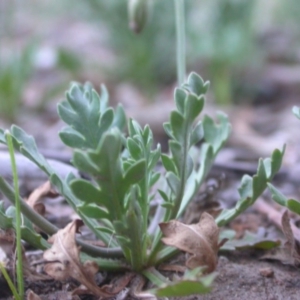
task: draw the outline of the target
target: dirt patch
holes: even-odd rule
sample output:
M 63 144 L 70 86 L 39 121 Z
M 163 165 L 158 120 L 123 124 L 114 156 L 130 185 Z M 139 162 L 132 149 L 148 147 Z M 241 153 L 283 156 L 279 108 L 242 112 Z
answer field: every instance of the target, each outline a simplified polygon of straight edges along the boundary
M 293 300 L 300 299 L 300 274 L 298 269 L 289 266 L 285 266 L 278 263 L 261 261 L 256 257 L 257 255 L 252 253 L 242 254 L 235 253 L 228 256 L 221 256 L 219 259 L 219 264 L 217 270 L 219 274 L 215 282 L 215 286 L 212 292 L 208 295 L 204 296 L 200 296 L 196 299 L 210 300 L 217 299 L 229 299 L 250 300 L 248 299 L 275 300 L 288 299 Z M 265 273 L 271 277 L 266 277 L 264 271 L 268 270 L 270 271 Z
M 173 298 L 173 300 L 224 300 L 248 300 L 252 299 L 261 300 L 296 300 L 300 299 L 300 274 L 299 269 L 273 261 L 263 261 L 259 259 L 263 254 L 263 251 L 254 250 L 249 251 L 242 251 L 230 253 L 222 253 L 219 257 L 219 261 L 217 269 L 218 275 L 215 281 L 213 291 L 207 295 L 196 295 L 184 298 L 180 297 Z M 65 299 L 75 299 L 96 300 L 96 297 L 86 295 L 79 298 L 70 298 L 67 292 L 75 288 L 76 281 L 62 282 L 52 280 L 50 281 L 39 281 L 26 285 L 40 296 L 42 300 Z M 9 290 L 3 279 L 0 283 L 1 300 L 13 299 L 10 296 Z M 105 278 L 110 279 L 104 274 L 99 274 L 100 282 Z M 121 299 L 134 299 L 129 296 Z

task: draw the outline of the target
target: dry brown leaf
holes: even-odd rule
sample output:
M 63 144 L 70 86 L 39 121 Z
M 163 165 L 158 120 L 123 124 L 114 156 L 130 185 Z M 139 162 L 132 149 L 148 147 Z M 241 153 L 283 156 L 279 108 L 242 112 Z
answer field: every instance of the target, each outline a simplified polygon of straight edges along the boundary
M 27 283 L 28 282 L 31 282 L 47 280 L 51 280 L 53 278 L 45 274 L 42 274 L 38 272 L 33 268 L 32 268 L 27 259 L 26 256 L 23 256 L 23 263 L 22 261 L 23 267 L 23 273 L 26 278 Z
M 282 230 L 286 239 L 286 241 L 283 247 L 276 249 L 270 251 L 262 257 L 262 259 L 266 259 L 277 260 L 281 261 L 283 264 L 287 264 L 295 266 L 300 266 L 300 243 L 294 236 L 291 224 L 290 223 L 290 218 L 288 212 L 289 211 L 285 211 L 282 216 L 281 220 Z
M 75 220 L 68 224 L 65 228 L 60 230 L 47 241 L 53 244 L 51 248 L 45 251 L 43 256 L 45 260 L 49 262 L 45 265 L 44 270 L 50 276 L 57 280 L 65 280 L 71 277 L 75 279 L 85 286 L 89 292 L 96 296 L 106 298 L 111 297 L 116 294 L 105 290 L 105 287 L 102 288 L 98 287 L 93 276 L 98 272 L 98 267 L 96 263 L 92 261 L 87 261 L 83 264 L 81 264 L 79 256 L 79 247 L 77 247 L 75 240 L 75 235 L 78 231 L 79 227 L 83 225 L 82 220 Z
M 128 272 L 118 277 L 117 277 L 108 285 L 103 286 L 102 289 L 106 292 L 114 294 L 117 294 L 127 286 L 135 276 L 135 275 L 137 275 L 132 272 Z
M 209 273 L 215 270 L 218 258 L 217 253 L 219 249 L 218 241 L 219 235 L 219 229 L 215 222 L 214 218 L 208 213 L 204 212 L 201 216 L 200 221 L 196 224 L 187 225 L 175 220 L 173 220 L 167 223 L 160 223 L 160 227 L 165 237 L 161 239 L 166 245 L 173 246 L 192 255 L 186 260 L 186 265 L 190 270 L 200 266 L 206 266 L 205 272 Z
M 38 213 L 41 215 L 44 215 L 45 213 L 45 208 L 44 204 L 39 202 L 43 196 L 44 197 L 47 196 L 52 197 L 57 196 L 57 193 L 51 188 L 51 184 L 49 180 L 42 185 L 35 189 L 30 195 L 27 200 L 27 204 L 32 208 Z
M 291 228 L 290 219 L 288 213 L 288 211 L 285 211 L 282 217 L 282 229 L 286 239 L 285 247 L 288 251 L 289 252 L 292 264 L 297 266 L 300 265 L 300 245 L 299 241 L 294 238 L 294 236 L 293 232 Z
M 145 277 L 140 275 L 136 275 L 132 281 L 131 284 L 129 292 L 129 294 L 133 299 L 155 300 L 157 299 L 157 297 L 150 293 L 146 291 L 142 291 L 143 288 L 146 282 L 146 281 Z
M 126 287 L 135 275 L 134 273 L 130 272 L 129 272 L 119 277 L 117 277 L 109 284 L 102 286 L 101 288 L 103 292 L 116 296 L 117 294 L 119 297 L 119 293 L 126 288 Z M 92 294 L 87 288 L 86 286 L 82 285 L 79 286 L 79 287 L 75 289 L 72 293 L 72 295 L 79 295 Z
M 186 267 L 181 265 L 175 264 L 162 264 L 159 266 L 159 270 L 162 271 L 169 271 L 179 273 L 184 273 L 186 271 Z
M 27 298 L 25 299 L 30 300 L 40 300 L 42 299 L 31 290 L 30 289 L 27 293 Z
M 16 269 L 15 264 L 16 257 L 15 256 L 15 235 L 13 230 L 11 229 L 4 231 L 0 229 L 0 261 L 8 271 L 14 273 Z M 30 282 L 38 280 L 47 280 L 51 279 L 49 276 L 42 274 L 37 273 L 34 269 L 31 268 L 22 248 L 23 255 L 22 262 L 23 268 L 23 272 L 25 276 L 27 281 Z

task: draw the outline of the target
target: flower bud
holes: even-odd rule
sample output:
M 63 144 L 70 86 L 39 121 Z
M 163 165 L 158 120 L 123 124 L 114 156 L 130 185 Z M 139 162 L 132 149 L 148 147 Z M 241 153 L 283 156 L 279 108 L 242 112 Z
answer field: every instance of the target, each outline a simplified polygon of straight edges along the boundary
M 137 33 L 137 34 L 141 32 L 147 20 L 148 10 L 148 5 L 147 0 L 129 0 L 128 3 L 129 29 L 130 28 L 133 32 Z

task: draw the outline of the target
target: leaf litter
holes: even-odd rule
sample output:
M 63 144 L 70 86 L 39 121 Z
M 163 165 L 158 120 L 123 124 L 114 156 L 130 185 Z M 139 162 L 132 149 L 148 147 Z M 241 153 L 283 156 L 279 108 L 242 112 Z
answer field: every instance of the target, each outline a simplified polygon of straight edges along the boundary
M 216 269 L 218 258 L 217 254 L 221 244 L 218 242 L 219 238 L 219 228 L 215 222 L 214 218 L 209 213 L 203 212 L 198 223 L 189 225 L 184 224 L 176 220 L 172 220 L 166 223 L 160 223 L 160 227 L 164 236 L 162 240 L 166 245 L 175 247 L 191 255 L 186 261 L 186 267 L 190 269 L 194 269 L 198 267 L 206 267 L 205 273 L 210 273 Z
M 283 232 L 286 240 L 282 247 L 273 250 L 273 251 L 266 254 L 262 257 L 262 259 L 266 259 L 277 260 L 283 263 L 284 264 L 286 264 L 298 267 L 300 266 L 300 241 L 297 240 L 294 236 L 290 221 L 290 219 L 288 211 L 286 210 L 283 214 L 281 219 L 282 229 Z
M 47 241 L 52 244 L 51 248 L 45 251 L 43 257 L 47 262 L 43 270 L 50 276 L 56 280 L 64 281 L 71 277 L 81 283 L 80 287 L 74 290 L 72 294 L 92 294 L 99 297 L 106 298 L 112 297 L 119 293 L 122 289 L 126 287 L 134 275 L 133 273 L 125 273 L 118 281 L 111 285 L 105 285 L 101 287 L 98 286 L 94 278 L 99 269 L 98 265 L 92 261 L 86 261 L 82 264 L 80 261 L 80 247 L 76 246 L 75 234 L 79 232 L 79 228 L 83 225 L 82 221 L 77 219 L 68 224 L 65 228 L 60 230 Z
M 48 181 L 43 184 L 35 189 L 29 196 L 26 201 L 28 205 L 38 213 L 43 216 L 45 215 L 45 211 L 46 211 L 44 204 L 40 202 L 43 197 L 53 197 L 51 198 L 58 196 L 58 194 L 52 189 L 50 181 Z

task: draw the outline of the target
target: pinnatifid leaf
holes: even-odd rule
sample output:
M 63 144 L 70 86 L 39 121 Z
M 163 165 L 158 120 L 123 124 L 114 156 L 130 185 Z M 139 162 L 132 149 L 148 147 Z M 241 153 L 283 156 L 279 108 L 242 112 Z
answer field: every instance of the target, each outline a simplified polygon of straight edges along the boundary
M 170 123 L 172 130 L 172 134 L 178 142 L 183 143 L 183 138 L 185 134 L 185 120 L 183 116 L 178 112 L 176 111 L 172 111 L 170 118 Z
M 275 195 L 274 200 L 284 204 L 285 200 L 282 194 L 277 193 L 275 188 L 271 185 L 268 185 L 268 181 L 270 180 L 267 175 L 265 169 L 265 164 L 263 160 L 260 159 L 257 173 L 252 177 L 248 175 L 244 175 L 241 182 L 239 189 L 240 198 L 237 203 L 235 207 L 231 209 L 224 209 L 221 213 L 216 219 L 218 226 L 223 226 L 238 215 L 247 209 L 251 205 L 255 202 L 261 193 L 269 186 L 273 195 Z M 271 164 L 272 172 L 270 176 L 272 177 L 273 171 L 277 170 L 280 166 L 281 161 L 284 151 L 284 147 L 282 151 L 275 149 L 272 155 Z
M 104 133 L 111 128 L 122 125 L 123 121 L 123 114 L 121 106 L 118 109 L 118 114 L 116 117 L 114 110 L 107 106 L 108 102 L 107 91 L 102 86 L 102 92 L 104 95 L 100 97 L 92 88 L 89 84 L 83 85 L 73 84 L 66 96 L 66 100 L 58 105 L 58 112 L 62 120 L 69 125 L 60 132 L 60 136 L 63 142 L 68 146 L 79 149 L 96 149 Z
M 282 194 L 279 190 L 275 188 L 272 184 L 268 183 L 268 188 L 270 189 L 272 197 L 272 199 L 282 206 L 286 207 L 291 211 L 299 215 L 300 215 L 300 202 L 294 199 L 289 199 Z
M 198 123 L 193 129 L 191 134 L 189 144 L 190 142 L 190 146 L 192 146 L 196 144 L 202 140 L 204 136 L 204 133 L 202 123 L 200 120 Z
M 164 167 L 167 172 L 171 172 L 175 174 L 179 173 L 178 172 L 178 171 L 175 165 L 173 160 L 168 156 L 166 154 L 162 154 L 161 156 L 162 162 Z
M 143 159 L 136 162 L 128 168 L 123 178 L 122 183 L 124 191 L 126 191 L 133 185 L 144 178 L 146 169 L 146 163 L 144 159 Z
M 108 195 L 107 195 L 94 185 L 90 182 L 82 179 L 76 179 L 72 181 L 70 186 L 72 191 L 76 197 L 86 204 L 92 203 L 100 205 L 107 205 L 107 201 Z
M 187 82 L 187 86 L 191 92 L 199 96 L 206 93 L 209 87 L 209 82 L 204 82 L 202 78 L 197 74 L 194 72 L 192 72 L 189 76 Z
M 171 125 L 170 122 L 167 122 L 163 123 L 163 126 L 164 130 L 168 136 L 170 138 L 174 138 L 172 131 Z
M 272 199 L 282 206 L 288 207 L 287 206 L 287 201 L 288 199 L 277 189 L 270 183 L 267 184 L 270 191 L 271 191 Z
M 213 147 L 214 151 L 214 153 L 218 153 L 220 149 L 221 149 L 228 138 L 231 131 L 231 126 L 226 115 L 222 113 L 218 113 L 217 118 L 218 116 L 218 122 L 220 123 L 214 123 L 213 119 L 206 115 L 203 119 L 202 124 L 203 122 L 204 137 L 205 141 L 209 143 Z
M 110 220 L 109 213 L 100 207 L 94 204 L 86 204 L 84 205 L 77 206 L 77 209 L 83 214 L 90 218 L 100 220 L 106 219 Z
M 185 116 L 187 119 L 189 124 L 192 125 L 192 124 L 196 118 L 201 112 L 203 108 L 204 104 L 204 97 L 202 96 L 198 98 L 197 96 L 193 94 L 189 94 L 187 97 L 185 104 Z
M 140 147 L 137 142 L 133 139 L 129 137 L 127 140 L 127 148 L 129 151 L 131 156 L 135 159 L 139 159 L 141 156 L 142 152 Z
M 14 146 L 16 147 L 19 152 L 20 152 L 26 157 L 35 163 L 41 169 L 47 174 L 50 175 L 54 172 L 53 168 L 52 168 L 44 157 L 44 156 L 40 154 L 36 145 L 34 138 L 26 133 L 25 131 L 17 126 L 13 125 L 11 128 L 11 133 L 13 137 Z
M 187 94 L 184 89 L 178 88 L 176 88 L 175 91 L 174 97 L 176 105 L 177 110 L 183 115 L 184 115 L 185 107 L 185 102 L 187 95 Z
M 173 173 L 172 172 L 168 172 L 166 175 L 166 179 L 170 188 L 171 188 L 172 192 L 176 195 L 178 195 L 180 187 L 180 181 L 178 177 Z
M 260 194 L 265 190 L 267 181 L 267 177 L 263 162 L 264 161 L 260 160 L 259 161 L 258 169 L 256 175 L 253 176 L 253 188 L 252 186 L 253 192 L 252 197 L 253 199 L 257 199 Z
M 258 232 L 254 233 L 246 231 L 241 239 L 234 239 L 235 233 L 233 230 L 226 230 L 220 234 L 220 238 L 231 236 L 227 242 L 219 249 L 221 250 L 228 251 L 232 251 L 246 249 L 254 249 L 267 250 L 272 249 L 277 247 L 281 244 L 280 240 L 268 237 L 266 230 L 263 228 L 259 228 Z

